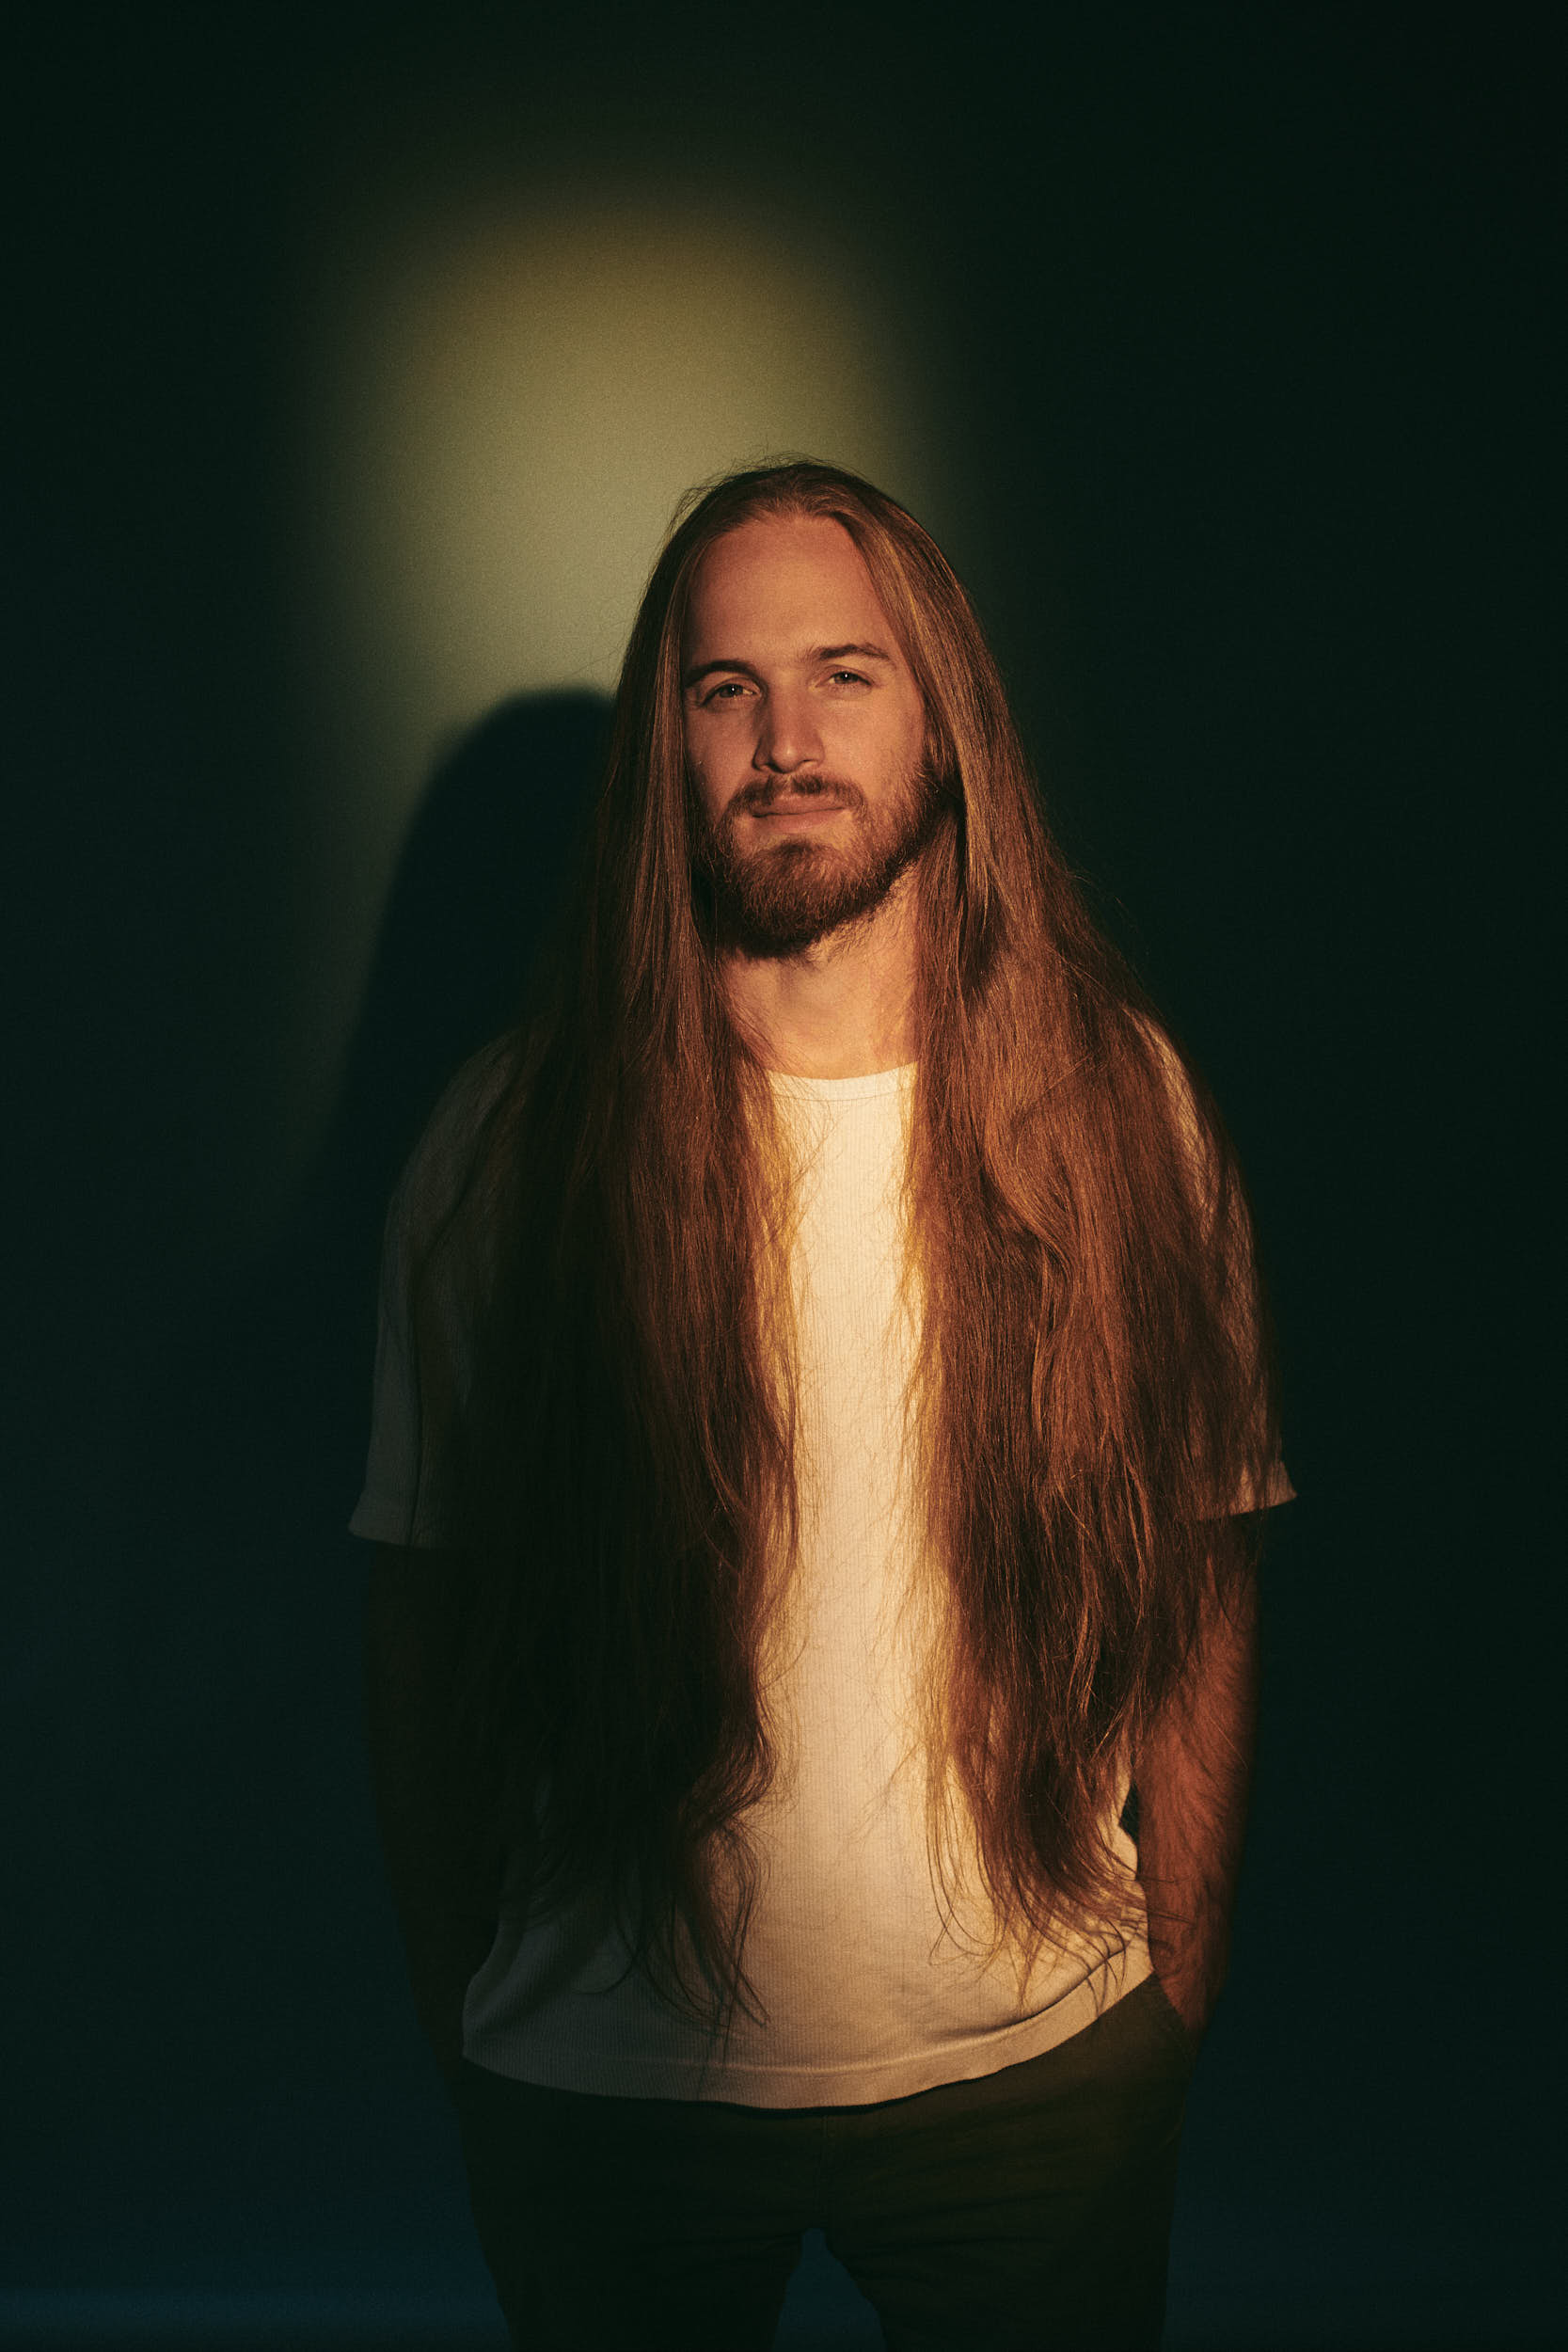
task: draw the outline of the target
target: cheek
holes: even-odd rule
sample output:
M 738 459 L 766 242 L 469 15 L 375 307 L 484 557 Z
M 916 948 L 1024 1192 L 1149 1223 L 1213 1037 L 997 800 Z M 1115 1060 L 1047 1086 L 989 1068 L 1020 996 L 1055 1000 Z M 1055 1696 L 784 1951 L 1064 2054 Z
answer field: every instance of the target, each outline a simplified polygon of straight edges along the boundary
M 884 699 L 876 708 L 863 705 L 862 715 L 867 723 L 864 747 L 874 755 L 888 774 L 905 774 L 925 755 L 928 731 L 924 703 L 918 696 L 900 696 L 895 705 Z

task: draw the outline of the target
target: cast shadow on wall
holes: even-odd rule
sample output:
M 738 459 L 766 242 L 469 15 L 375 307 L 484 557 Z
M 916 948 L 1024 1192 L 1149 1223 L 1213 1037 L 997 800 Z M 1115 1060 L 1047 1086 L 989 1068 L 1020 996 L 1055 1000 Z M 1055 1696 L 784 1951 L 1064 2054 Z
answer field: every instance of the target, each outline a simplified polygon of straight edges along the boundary
M 365 1442 L 376 1274 L 383 1216 L 391 1189 L 444 1085 L 465 1059 L 515 1019 L 529 965 L 559 899 L 607 753 L 610 703 L 587 691 L 562 691 L 511 698 L 473 728 L 437 768 L 401 853 L 332 1120 L 286 1238 L 290 1282 L 314 1327 L 320 1380 L 310 1431 L 299 1434 L 320 1463 L 323 1503 L 352 1505 Z
M 555 907 L 603 765 L 610 705 L 601 695 L 562 692 L 509 700 L 471 731 L 436 771 L 401 856 L 333 1115 L 308 1180 L 270 1245 L 210 1306 L 142 1406 L 136 1489 L 123 1499 L 126 1565 L 115 1637 L 120 1722 L 100 1824 L 119 1898 L 136 1922 L 119 1994 L 137 2035 L 113 2053 L 130 2109 L 168 2118 L 174 2173 L 159 2186 L 165 2212 L 199 2214 L 206 2245 L 233 2244 L 235 2275 L 277 2230 L 303 2244 L 319 2232 L 341 2253 L 361 2230 L 411 2263 L 422 2233 L 467 2247 L 454 2160 L 440 2137 L 436 2079 L 417 2041 L 371 1824 L 359 1695 L 359 1618 L 368 1551 L 346 1534 L 368 1438 L 380 1245 L 388 1194 L 453 1069 L 515 1017 L 530 959 Z M 209 1948 L 220 1919 L 224 1967 L 193 1970 L 188 1956 Z

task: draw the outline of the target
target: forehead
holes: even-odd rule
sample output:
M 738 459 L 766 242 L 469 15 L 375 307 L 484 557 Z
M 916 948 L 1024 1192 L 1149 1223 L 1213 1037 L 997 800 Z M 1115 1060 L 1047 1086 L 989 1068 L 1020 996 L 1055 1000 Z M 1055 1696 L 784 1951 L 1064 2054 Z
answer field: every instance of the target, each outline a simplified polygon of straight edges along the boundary
M 727 533 L 705 551 L 693 577 L 684 636 L 688 659 L 745 653 L 749 645 L 787 649 L 874 638 L 895 650 L 895 634 L 860 551 L 845 528 L 831 518 L 809 516 L 752 518 Z

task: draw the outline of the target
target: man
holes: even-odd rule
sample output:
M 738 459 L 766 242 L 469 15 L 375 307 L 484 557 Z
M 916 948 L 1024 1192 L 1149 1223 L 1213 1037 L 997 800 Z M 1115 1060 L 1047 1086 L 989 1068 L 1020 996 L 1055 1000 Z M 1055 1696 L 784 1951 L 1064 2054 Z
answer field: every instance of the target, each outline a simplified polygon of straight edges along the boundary
M 1086 914 L 1042 823 L 995 670 L 961 586 L 919 524 L 866 483 L 798 463 L 734 476 L 692 504 L 662 553 L 633 630 L 583 879 L 517 1032 L 468 1066 L 441 1106 L 393 1204 L 370 1471 L 354 1526 L 381 1544 L 369 1603 L 371 1727 L 383 1837 L 421 2019 L 456 2097 L 479 2231 L 515 2343 L 531 2345 L 765 2346 L 805 2228 L 818 2225 L 881 2314 L 890 2346 L 1132 2346 L 1157 2341 L 1183 2090 L 1223 1974 L 1253 1731 L 1256 1512 L 1284 1496 L 1243 1209 L 1224 1132 L 1148 1006 Z

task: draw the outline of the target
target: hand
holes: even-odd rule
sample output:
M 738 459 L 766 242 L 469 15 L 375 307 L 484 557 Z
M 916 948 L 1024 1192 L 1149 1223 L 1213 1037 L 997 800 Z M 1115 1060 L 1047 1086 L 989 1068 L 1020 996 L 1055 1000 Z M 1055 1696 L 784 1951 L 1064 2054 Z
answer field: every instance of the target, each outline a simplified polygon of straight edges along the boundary
M 1155 1968 L 1156 1979 L 1166 1999 L 1196 2044 L 1202 2040 L 1211 2017 L 1213 2005 L 1194 1975 L 1168 1964 Z

